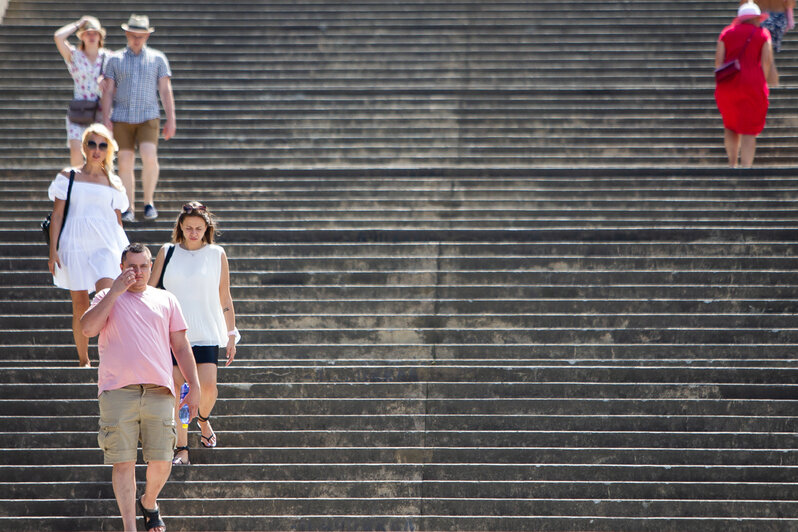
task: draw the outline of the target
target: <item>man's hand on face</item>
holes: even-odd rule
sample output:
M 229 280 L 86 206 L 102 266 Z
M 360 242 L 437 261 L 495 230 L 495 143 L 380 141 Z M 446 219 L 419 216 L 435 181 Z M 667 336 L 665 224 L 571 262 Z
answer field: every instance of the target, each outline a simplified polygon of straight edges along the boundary
M 119 276 L 113 281 L 110 291 L 116 294 L 124 293 L 131 286 L 136 282 L 136 275 L 132 266 L 127 268 L 123 269 Z

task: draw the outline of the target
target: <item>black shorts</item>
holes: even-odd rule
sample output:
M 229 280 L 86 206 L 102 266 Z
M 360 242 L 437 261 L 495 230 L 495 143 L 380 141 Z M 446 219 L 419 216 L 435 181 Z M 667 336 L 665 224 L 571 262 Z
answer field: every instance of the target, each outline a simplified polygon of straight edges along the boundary
M 192 346 L 193 355 L 197 364 L 206 363 L 218 364 L 218 359 L 220 350 L 219 346 Z M 172 353 L 172 359 L 173 365 L 177 366 L 177 361 Z

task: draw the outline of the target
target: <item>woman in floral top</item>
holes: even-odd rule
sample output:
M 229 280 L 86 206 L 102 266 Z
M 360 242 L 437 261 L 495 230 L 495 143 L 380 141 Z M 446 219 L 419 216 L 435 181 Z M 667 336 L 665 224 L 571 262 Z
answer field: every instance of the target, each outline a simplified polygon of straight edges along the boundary
M 84 100 L 99 100 L 101 94 L 99 81 L 101 76 L 103 62 L 109 54 L 103 47 L 103 42 L 106 34 L 97 18 L 89 16 L 83 16 L 80 20 L 67 24 L 55 32 L 54 37 L 57 48 L 67 64 L 68 69 L 74 81 L 73 98 Z M 71 165 L 77 167 L 82 166 L 84 161 L 81 146 L 81 139 L 86 126 L 73 123 L 67 118 L 66 123 L 68 145 L 70 149 Z M 80 42 L 76 49 L 66 39 L 75 32 Z M 98 107 L 98 122 L 102 115 Z

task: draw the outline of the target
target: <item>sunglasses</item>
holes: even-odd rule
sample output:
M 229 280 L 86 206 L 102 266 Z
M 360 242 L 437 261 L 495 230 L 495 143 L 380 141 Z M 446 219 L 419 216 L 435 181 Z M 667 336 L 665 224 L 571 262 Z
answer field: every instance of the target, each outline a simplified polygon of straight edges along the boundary
M 184 212 L 189 213 L 195 211 L 206 211 L 206 207 L 204 205 L 200 204 L 195 204 L 186 203 L 188 204 L 184 204 L 182 208 Z
M 108 143 L 104 142 L 100 142 L 99 145 L 94 141 L 93 140 L 89 140 L 86 144 L 88 148 L 88 149 L 93 150 L 98 148 L 102 151 L 106 151 L 108 147 Z

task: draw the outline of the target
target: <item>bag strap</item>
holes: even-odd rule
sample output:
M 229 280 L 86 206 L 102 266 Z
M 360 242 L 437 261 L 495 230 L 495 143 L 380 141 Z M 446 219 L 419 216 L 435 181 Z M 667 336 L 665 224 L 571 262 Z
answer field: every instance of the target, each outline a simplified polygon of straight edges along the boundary
M 74 181 L 75 174 L 75 170 L 73 168 L 70 172 L 70 174 L 67 195 L 65 202 L 64 208 L 64 212 L 56 246 L 56 249 L 58 249 L 60 245 L 60 239 L 65 225 L 70 203 L 71 193 Z
M 105 59 L 105 53 L 100 53 L 101 64 L 99 73 L 98 78 L 102 78 L 103 74 Z M 98 97 L 96 101 L 99 105 L 100 100 L 101 102 L 101 97 Z
M 176 246 L 172 243 L 166 253 L 163 265 L 161 270 L 159 279 L 156 285 L 156 288 L 164 289 L 163 281 L 166 268 L 173 254 Z
M 756 32 L 757 28 L 758 27 L 754 26 L 754 30 L 751 32 L 744 45 L 740 51 L 737 56 L 737 60 L 738 59 L 742 57 L 744 52 L 751 40 L 753 36 Z

